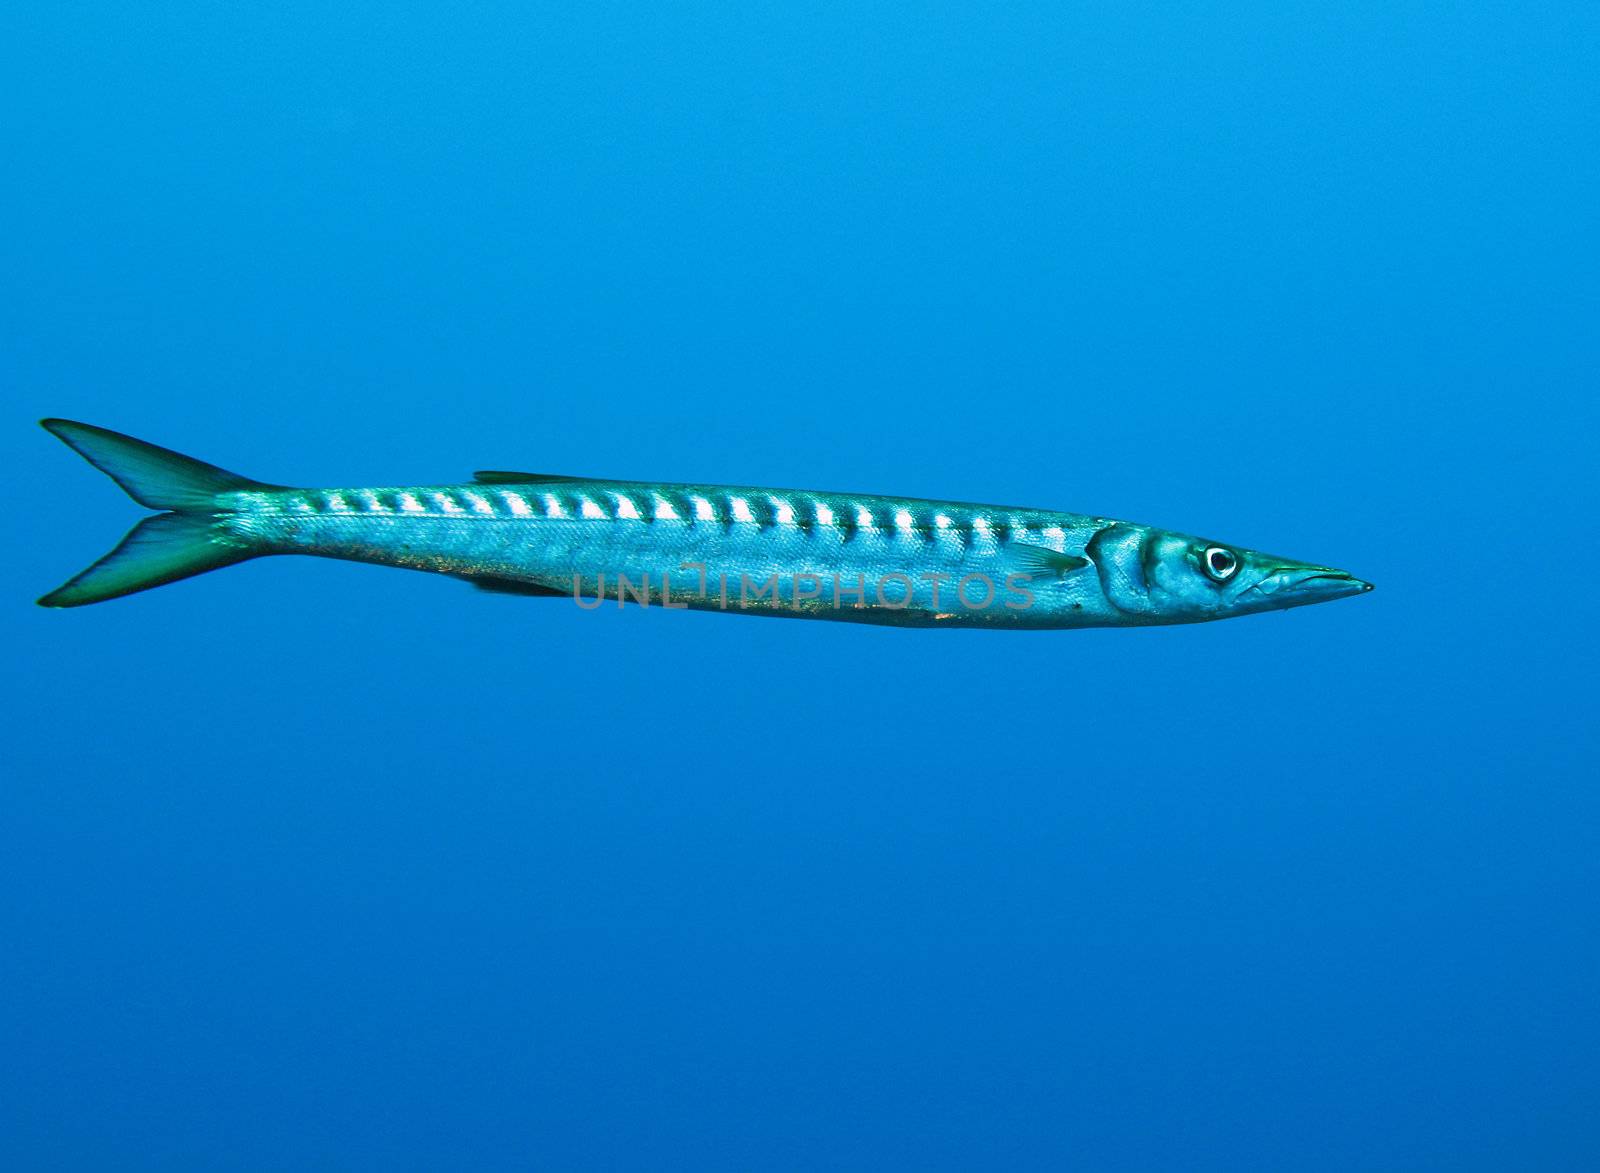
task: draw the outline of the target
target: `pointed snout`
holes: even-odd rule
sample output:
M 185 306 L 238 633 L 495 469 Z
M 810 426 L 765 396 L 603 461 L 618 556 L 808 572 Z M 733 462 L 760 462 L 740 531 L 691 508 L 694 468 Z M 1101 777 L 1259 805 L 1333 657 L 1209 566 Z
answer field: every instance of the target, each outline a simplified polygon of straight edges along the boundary
M 1329 600 L 1368 592 L 1374 589 L 1372 584 L 1341 570 L 1314 566 L 1281 567 L 1262 584 L 1263 589 L 1288 603 L 1291 598 L 1297 603 Z
M 1373 585 L 1346 572 L 1323 570 L 1305 577 L 1293 588 L 1314 594 L 1321 598 L 1333 598 L 1369 592 L 1374 589 Z
M 1268 607 L 1285 608 L 1326 601 L 1369 592 L 1374 589 L 1373 584 L 1339 569 L 1305 564 L 1281 564 L 1274 567 L 1245 593 L 1270 600 Z

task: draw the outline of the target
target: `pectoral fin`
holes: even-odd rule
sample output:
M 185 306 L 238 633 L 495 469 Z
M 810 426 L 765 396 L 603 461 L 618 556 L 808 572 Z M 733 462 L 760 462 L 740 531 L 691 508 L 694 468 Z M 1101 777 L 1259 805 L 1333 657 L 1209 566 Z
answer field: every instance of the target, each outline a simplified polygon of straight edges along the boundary
M 1017 563 L 1022 573 L 1060 577 L 1091 565 L 1091 561 L 1084 557 L 1063 553 L 1049 548 L 1029 543 L 1013 543 L 1005 548 L 1005 555 Z

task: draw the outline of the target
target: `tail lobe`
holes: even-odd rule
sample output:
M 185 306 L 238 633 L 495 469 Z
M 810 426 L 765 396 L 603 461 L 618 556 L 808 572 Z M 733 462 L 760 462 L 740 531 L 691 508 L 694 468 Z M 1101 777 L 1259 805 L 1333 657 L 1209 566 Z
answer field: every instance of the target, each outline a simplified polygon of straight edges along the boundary
M 270 487 L 178 453 L 111 430 L 67 420 L 43 419 L 40 424 L 111 478 L 138 503 L 154 510 L 193 511 L 210 509 L 219 493 Z
M 243 490 L 276 488 L 108 429 L 60 419 L 46 419 L 42 425 L 110 477 L 138 503 L 152 509 L 169 511 L 141 520 L 111 552 L 60 587 L 37 600 L 44 607 L 70 607 L 99 602 L 148 589 L 254 557 L 259 552 L 230 539 L 217 523 L 229 511 L 219 500 L 220 495 Z

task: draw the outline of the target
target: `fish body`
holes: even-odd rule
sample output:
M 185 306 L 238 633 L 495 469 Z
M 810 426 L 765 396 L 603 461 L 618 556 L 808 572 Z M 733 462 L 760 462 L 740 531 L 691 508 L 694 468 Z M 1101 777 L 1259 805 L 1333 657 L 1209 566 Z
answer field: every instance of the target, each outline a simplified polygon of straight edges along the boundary
M 501 593 L 570 597 L 592 607 L 607 599 L 682 608 L 912 626 L 1060 628 L 1193 622 L 1299 605 L 1371 590 L 1370 585 L 1339 571 L 1130 522 L 1041 509 L 804 490 L 603 480 L 489 471 L 464 484 L 306 489 L 258 483 L 113 431 L 49 419 L 43 425 L 120 483 L 138 502 L 163 512 L 140 523 L 111 554 L 39 602 L 48 606 L 74 606 L 109 599 L 260 555 L 305 554 L 444 573 Z
M 220 524 L 228 539 L 249 547 L 357 560 L 453 574 L 498 591 L 637 599 L 644 594 L 666 606 L 901 624 L 1060 626 L 1067 620 L 1117 622 L 1119 615 L 1091 575 L 1070 574 L 1087 565 L 1068 551 L 1083 549 L 1110 522 L 1072 514 L 941 501 L 755 487 L 535 478 L 530 474 L 496 474 L 472 484 L 246 492 L 235 496 Z M 1034 580 L 1056 576 L 1056 557 L 1062 573 L 1048 591 L 1033 588 Z

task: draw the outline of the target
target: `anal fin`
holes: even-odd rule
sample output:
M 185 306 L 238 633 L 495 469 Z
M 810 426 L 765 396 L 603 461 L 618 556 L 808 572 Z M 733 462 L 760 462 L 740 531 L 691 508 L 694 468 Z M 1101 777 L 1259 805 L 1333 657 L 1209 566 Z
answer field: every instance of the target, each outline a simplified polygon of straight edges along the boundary
M 548 587 L 536 583 L 506 577 L 461 575 L 462 579 L 470 583 L 478 589 L 486 592 L 533 597 L 566 597 L 570 592 Z

